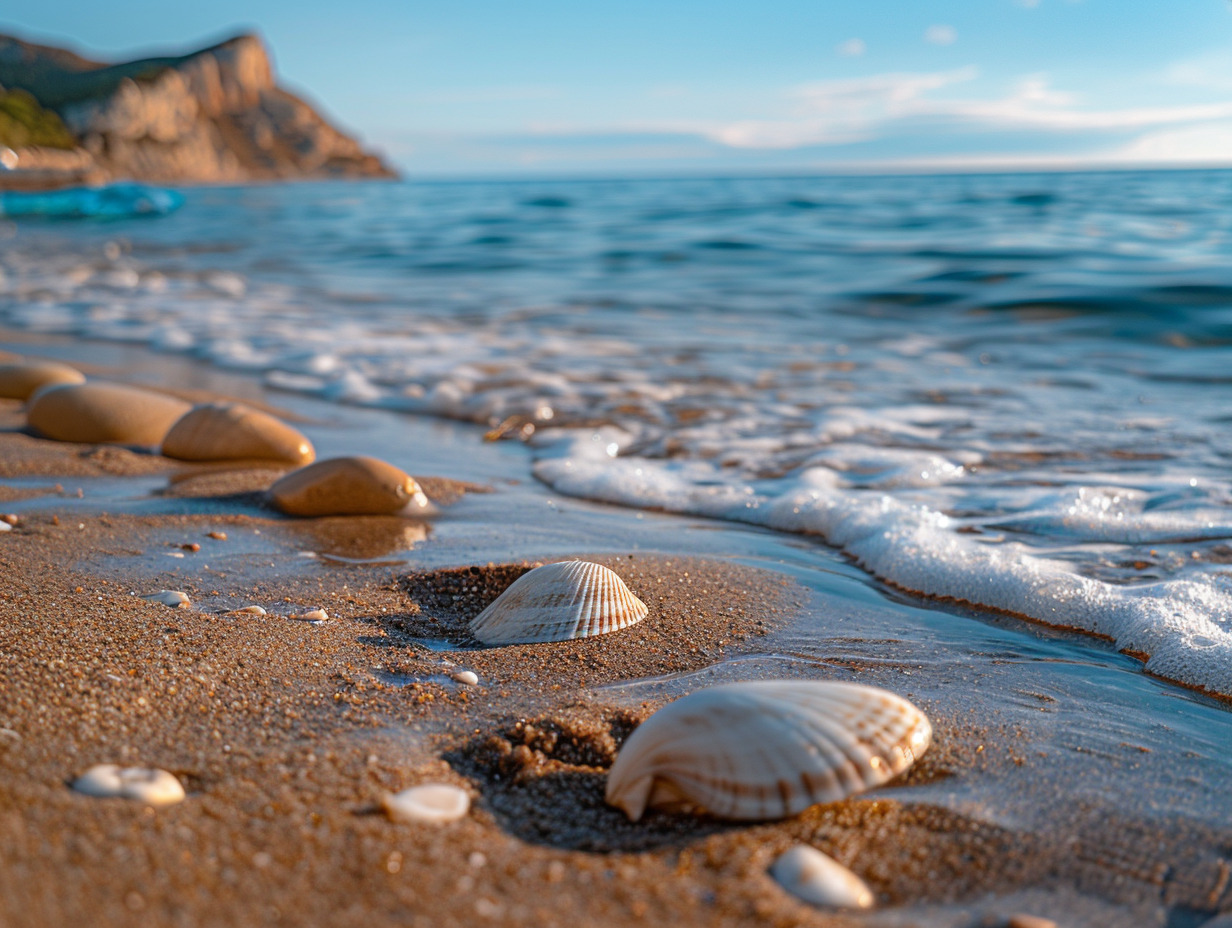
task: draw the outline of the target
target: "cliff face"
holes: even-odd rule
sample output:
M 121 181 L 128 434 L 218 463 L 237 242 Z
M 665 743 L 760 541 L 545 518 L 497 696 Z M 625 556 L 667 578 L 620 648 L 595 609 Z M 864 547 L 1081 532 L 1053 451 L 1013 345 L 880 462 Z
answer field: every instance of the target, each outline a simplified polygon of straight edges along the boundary
M 244 35 L 184 56 L 151 58 L 110 65 L 90 61 L 68 51 L 0 35 L 0 88 L 26 91 L 43 107 L 57 114 L 78 144 L 77 160 L 91 180 L 131 179 L 154 182 L 238 182 L 256 180 L 340 177 L 394 177 L 394 172 L 375 155 L 364 151 L 358 142 L 330 125 L 310 104 L 277 86 L 268 54 L 257 35 Z M 44 149 L 18 150 L 19 167 L 40 169 L 64 156 Z

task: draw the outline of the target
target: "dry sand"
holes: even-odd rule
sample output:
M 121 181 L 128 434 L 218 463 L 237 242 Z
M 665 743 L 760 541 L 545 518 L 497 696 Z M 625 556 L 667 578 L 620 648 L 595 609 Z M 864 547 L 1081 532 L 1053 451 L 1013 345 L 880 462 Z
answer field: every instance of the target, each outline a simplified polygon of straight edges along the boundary
M 1048 914 L 1066 924 L 1200 924 L 1207 913 L 1232 905 L 1231 871 L 1196 853 L 1189 872 L 1162 872 L 1159 860 L 1184 860 L 1189 847 L 1219 845 L 1224 836 L 1117 821 L 1073 803 L 1072 828 L 1012 830 L 896 794 L 819 806 L 785 822 L 748 825 L 653 813 L 635 826 L 603 803 L 604 774 L 627 734 L 663 700 L 608 700 L 603 684 L 700 668 L 750 652 L 804 600 L 804 591 L 781 574 L 698 557 L 630 554 L 594 558 L 617 569 L 651 610 L 647 621 L 617 634 L 575 642 L 482 649 L 466 639 L 465 623 L 533 561 L 414 572 L 380 562 L 383 552 L 423 542 L 427 527 L 395 517 L 293 521 L 262 510 L 259 492 L 278 472 L 189 468 L 141 451 L 57 444 L 25 435 L 16 403 L 0 407 L 0 501 L 40 495 L 40 507 L 0 539 L 0 925 L 626 925 L 999 925 L 1016 910 Z M 805 840 L 852 866 L 874 887 L 880 911 L 871 917 L 819 912 L 786 896 L 764 873 L 775 854 Z M 935 716 L 935 746 L 903 781 L 910 786 L 1020 762 L 1018 733 L 944 711 Z M 157 810 L 129 801 L 91 799 L 67 788 L 74 776 L 103 761 L 173 770 L 190 792 L 185 803 Z M 167 474 L 166 492 L 184 503 L 176 515 L 83 512 L 74 507 L 73 476 Z M 472 811 L 459 823 L 435 827 L 391 823 L 378 809 L 381 794 L 426 781 L 456 782 L 472 793 Z M 256 533 L 294 552 L 306 536 L 327 553 L 306 570 L 282 571 L 278 555 L 247 570 L 206 569 L 210 557 Z M 194 605 L 174 610 L 139 598 L 164 586 L 186 591 Z M 461 506 L 476 487 L 427 480 L 435 498 Z M 317 626 L 287 617 L 320 606 L 330 620 Z M 63 482 L 61 490 L 5 481 L 33 476 Z M 478 687 L 456 683 L 448 675 L 465 667 L 480 676 Z M 250 602 L 268 608 L 266 616 L 224 614 Z M 162 577 L 139 554 L 170 557 Z

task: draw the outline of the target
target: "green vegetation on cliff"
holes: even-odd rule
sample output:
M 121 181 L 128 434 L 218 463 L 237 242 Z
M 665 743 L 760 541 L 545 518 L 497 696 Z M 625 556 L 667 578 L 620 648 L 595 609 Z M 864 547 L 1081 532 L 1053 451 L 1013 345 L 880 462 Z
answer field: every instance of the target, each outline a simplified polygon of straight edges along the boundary
M 75 148 L 75 140 L 57 114 L 40 106 L 31 94 L 21 89 L 6 91 L 0 89 L 0 144 L 12 148 L 35 146 L 69 149 Z

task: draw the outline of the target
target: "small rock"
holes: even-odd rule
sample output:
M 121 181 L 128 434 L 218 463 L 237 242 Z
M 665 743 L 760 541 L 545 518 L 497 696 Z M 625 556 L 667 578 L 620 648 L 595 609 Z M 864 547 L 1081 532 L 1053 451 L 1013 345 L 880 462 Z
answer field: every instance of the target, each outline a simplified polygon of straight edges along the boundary
M 473 686 L 478 685 L 479 681 L 479 677 L 475 672 L 468 670 L 453 672 L 450 676 L 454 681 L 464 685 Z
M 79 384 L 45 386 L 31 397 L 26 418 L 31 428 L 44 437 L 68 442 L 158 445 L 172 424 L 191 408 L 188 403 L 163 394 L 114 383 L 92 382 Z
M 288 515 L 310 517 L 338 515 L 368 515 L 391 514 L 412 505 L 427 507 L 427 498 L 412 477 L 393 465 L 371 457 L 356 456 L 327 459 L 296 470 L 275 482 L 268 492 L 268 498 L 277 509 Z
M 241 404 L 207 404 L 195 407 L 176 422 L 167 433 L 161 448 L 163 456 L 193 461 L 244 460 L 271 460 L 299 466 L 310 463 L 316 457 L 313 447 L 306 437 L 277 418 Z
M 224 532 L 218 531 L 212 531 L 207 533 L 207 537 L 216 540 L 227 540 L 228 535 Z
M 25 401 L 41 387 L 53 384 L 78 384 L 85 381 L 85 376 L 79 371 L 67 365 L 54 362 L 26 362 L 22 363 L 0 364 L 0 397 L 15 399 Z
M 427 784 L 407 789 L 397 794 L 384 794 L 382 804 L 392 821 L 426 824 L 440 824 L 455 821 L 465 816 L 469 809 L 470 799 L 468 793 L 459 787 L 447 784 Z
M 103 798 L 114 797 L 132 799 L 158 806 L 178 803 L 186 797 L 181 783 L 174 775 L 164 770 L 152 768 L 122 768 L 114 764 L 101 764 L 91 768 L 71 784 L 73 789 L 87 795 Z

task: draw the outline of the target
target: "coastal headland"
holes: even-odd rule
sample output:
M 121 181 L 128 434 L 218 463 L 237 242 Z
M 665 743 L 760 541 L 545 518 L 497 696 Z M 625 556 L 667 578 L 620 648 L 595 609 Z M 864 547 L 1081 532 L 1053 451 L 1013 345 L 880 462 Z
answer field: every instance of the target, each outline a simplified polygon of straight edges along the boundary
M 301 179 L 396 177 L 394 169 L 319 113 L 314 106 L 278 83 L 269 52 L 259 35 L 244 34 L 186 53 L 111 63 L 96 62 L 69 50 L 0 35 L 0 145 L 9 149 L 5 171 L 0 169 L 0 189 L 29 189 L 130 180 L 160 184 L 227 183 Z

